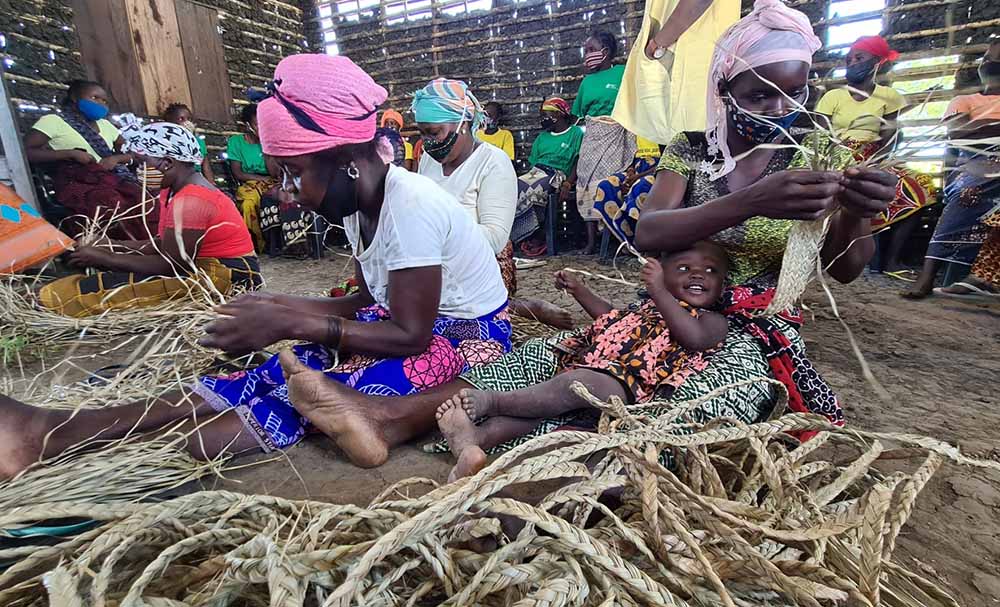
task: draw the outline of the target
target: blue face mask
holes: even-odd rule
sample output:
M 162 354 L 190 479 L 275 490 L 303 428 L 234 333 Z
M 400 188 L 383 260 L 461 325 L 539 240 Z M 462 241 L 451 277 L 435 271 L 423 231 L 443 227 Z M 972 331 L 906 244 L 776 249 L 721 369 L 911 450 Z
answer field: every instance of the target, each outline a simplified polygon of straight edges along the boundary
M 93 121 L 99 120 L 104 118 L 108 115 L 109 111 L 107 107 L 99 103 L 86 99 L 80 99 L 77 103 L 77 108 L 82 115 L 87 119 Z
M 801 110 L 795 110 L 783 116 L 777 117 L 764 117 L 750 112 L 740 107 L 732 97 L 726 97 L 729 114 L 732 119 L 737 134 L 746 139 L 757 144 L 765 144 L 773 141 L 790 129 L 799 116 Z

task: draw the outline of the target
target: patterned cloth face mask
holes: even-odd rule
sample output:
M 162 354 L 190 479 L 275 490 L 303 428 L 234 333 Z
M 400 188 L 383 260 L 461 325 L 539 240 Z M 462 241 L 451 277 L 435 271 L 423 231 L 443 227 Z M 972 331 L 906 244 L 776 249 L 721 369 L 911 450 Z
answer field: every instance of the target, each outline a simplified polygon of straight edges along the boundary
M 741 108 L 732 97 L 727 95 L 726 100 L 729 114 L 732 120 L 737 134 L 746 139 L 757 144 L 765 144 L 773 141 L 790 129 L 801 113 L 801 109 L 796 109 L 780 117 L 763 116 Z M 806 102 L 800 103 L 796 102 L 799 107 Z

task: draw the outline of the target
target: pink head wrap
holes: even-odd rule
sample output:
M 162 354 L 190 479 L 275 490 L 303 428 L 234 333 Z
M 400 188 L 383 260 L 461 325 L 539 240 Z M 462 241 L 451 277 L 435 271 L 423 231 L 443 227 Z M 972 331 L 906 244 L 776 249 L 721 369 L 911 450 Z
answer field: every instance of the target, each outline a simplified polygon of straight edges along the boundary
M 313 153 L 341 145 L 371 141 L 376 135 L 376 109 L 388 96 L 386 90 L 380 86 L 363 70 L 346 57 L 321 54 L 299 54 L 284 58 L 275 68 L 274 81 L 269 87 L 273 96 L 262 101 L 258 108 L 259 135 L 264 153 L 275 156 L 292 156 Z M 313 128 L 306 127 L 310 120 Z
M 800 61 L 811 64 L 813 54 L 823 45 L 814 33 L 808 17 L 801 12 L 788 7 L 780 0 L 756 0 L 752 12 L 730 27 L 717 41 L 710 68 L 707 96 L 707 116 L 706 135 L 709 145 L 709 153 L 721 155 L 724 164 L 705 167 L 714 181 L 734 170 L 736 163 L 727 144 L 727 112 L 719 90 L 719 84 L 730 80 L 744 72 L 764 65 L 787 61 Z

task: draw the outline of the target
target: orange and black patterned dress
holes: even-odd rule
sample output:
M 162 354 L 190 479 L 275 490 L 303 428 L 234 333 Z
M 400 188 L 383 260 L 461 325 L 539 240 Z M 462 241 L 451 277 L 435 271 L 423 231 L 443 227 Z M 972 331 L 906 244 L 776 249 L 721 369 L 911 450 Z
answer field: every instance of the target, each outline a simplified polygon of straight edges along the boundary
M 631 304 L 624 310 L 613 310 L 599 317 L 584 330 L 566 337 L 556 345 L 560 368 L 565 370 L 585 368 L 600 371 L 618 379 L 629 392 L 633 402 L 647 401 L 655 395 L 663 400 L 690 376 L 703 370 L 707 365 L 710 352 L 689 351 L 672 340 L 667 325 L 651 298 Z M 704 313 L 679 301 L 694 318 Z

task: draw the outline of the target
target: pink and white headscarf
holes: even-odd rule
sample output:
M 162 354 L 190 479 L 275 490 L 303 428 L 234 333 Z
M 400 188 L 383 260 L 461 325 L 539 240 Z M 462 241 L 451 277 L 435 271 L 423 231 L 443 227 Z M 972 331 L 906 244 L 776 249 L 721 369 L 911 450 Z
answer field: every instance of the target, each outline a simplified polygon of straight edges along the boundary
M 756 0 L 752 11 L 728 29 L 717 41 L 710 68 L 707 96 L 707 116 L 706 133 L 710 155 L 720 155 L 723 163 L 703 167 L 715 181 L 735 169 L 736 162 L 731 153 L 727 141 L 727 110 L 718 89 L 720 83 L 729 81 L 744 72 L 764 65 L 787 61 L 801 61 L 811 65 L 813 54 L 822 47 L 806 14 L 788 7 L 780 0 Z
M 284 58 L 276 67 L 273 81 L 268 88 L 270 96 L 259 103 L 257 115 L 263 153 L 274 156 L 292 156 L 314 153 L 342 145 L 371 141 L 376 135 L 377 108 L 387 99 L 387 91 L 379 85 L 363 70 L 346 57 L 321 54 L 299 54 Z

